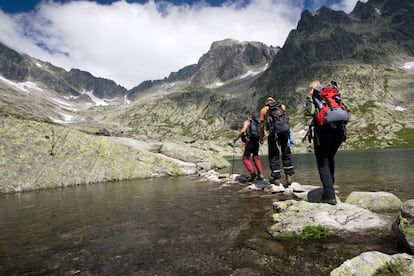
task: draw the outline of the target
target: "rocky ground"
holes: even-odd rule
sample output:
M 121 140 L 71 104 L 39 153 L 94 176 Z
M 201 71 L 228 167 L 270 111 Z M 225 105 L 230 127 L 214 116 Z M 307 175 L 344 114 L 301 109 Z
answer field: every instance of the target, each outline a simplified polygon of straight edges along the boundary
M 338 203 L 334 205 L 320 202 L 322 193 L 322 188 L 313 186 L 304 186 L 294 182 L 288 187 L 281 186 L 277 187 L 264 181 L 259 181 L 255 183 L 248 183 L 244 176 L 236 175 L 221 175 L 213 171 L 201 175 L 206 180 L 222 183 L 222 188 L 237 185 L 241 186 L 240 192 L 260 192 L 265 195 L 272 195 L 275 200 L 272 207 L 271 224 L 266 231 L 275 239 L 285 239 L 303 237 L 305 232 L 309 239 L 317 235 L 323 240 L 322 232 L 306 232 L 306 229 L 325 229 L 330 236 L 343 237 L 355 235 L 375 236 L 382 232 L 394 231 L 395 241 L 401 243 L 407 252 L 414 253 L 414 199 L 403 202 L 390 192 L 352 192 L 343 203 L 337 198 Z M 389 255 L 375 251 L 365 252 L 346 261 L 340 266 L 332 271 L 329 275 L 379 275 L 383 275 L 387 269 L 391 269 L 399 275 L 411 275 L 414 271 L 414 260 L 412 255 L 405 253 Z

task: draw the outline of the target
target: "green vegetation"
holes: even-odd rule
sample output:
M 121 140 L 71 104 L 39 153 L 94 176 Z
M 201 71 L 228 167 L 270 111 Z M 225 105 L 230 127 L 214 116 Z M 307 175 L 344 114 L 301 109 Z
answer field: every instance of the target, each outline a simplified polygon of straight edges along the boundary
M 366 113 L 369 109 L 374 108 L 375 108 L 375 101 L 368 101 L 362 105 L 358 106 L 358 108 L 362 113 Z
M 237 132 L 233 131 L 225 131 L 221 133 L 219 133 L 219 136 L 223 137 L 227 139 L 233 139 L 235 136 Z
M 215 117 L 211 115 L 206 118 L 204 119 L 206 120 L 208 125 L 212 125 L 215 121 Z
M 414 226 L 410 224 L 408 220 L 400 215 L 400 227 L 401 229 L 404 233 L 408 241 L 409 240 L 414 240 Z
M 329 230 L 325 227 L 318 225 L 314 226 L 305 226 L 297 236 L 298 239 L 302 240 L 311 241 L 315 241 L 323 239 L 328 237 L 329 235 Z
M 275 210 L 272 209 L 268 210 L 265 214 L 265 218 L 269 219 L 270 220 L 274 219 L 273 218 L 274 211 Z
M 414 129 L 404 129 L 397 132 L 396 133 L 396 134 L 400 141 L 397 141 L 394 143 L 394 147 L 399 148 L 414 148 Z
M 183 126 L 182 130 L 182 134 L 187 137 L 191 137 L 193 136 L 192 127 L 188 127 L 187 125 L 187 127 Z
M 306 226 L 298 233 L 297 234 L 293 233 L 287 233 L 282 235 L 278 235 L 277 237 L 272 236 L 270 239 L 274 240 L 285 241 L 293 240 L 295 239 L 305 241 L 320 241 L 329 237 L 329 231 L 327 228 L 320 225 L 313 225 L 311 226 Z M 265 216 L 267 217 L 271 217 L 272 215 L 272 211 L 268 211 Z
M 397 261 L 392 261 L 386 262 L 386 264 L 374 272 L 373 276 L 388 276 L 407 275 L 412 275 L 413 271 L 405 264 L 404 265 L 403 260 L 395 260 Z
M 389 87 L 388 81 L 387 77 L 386 79 L 385 77 L 383 86 L 385 93 L 387 91 Z
M 375 51 L 371 49 L 365 49 L 363 50 L 358 52 L 353 55 L 352 58 L 356 60 L 361 61 L 364 63 L 370 64 L 371 63 L 377 59 L 378 55 L 379 54 Z

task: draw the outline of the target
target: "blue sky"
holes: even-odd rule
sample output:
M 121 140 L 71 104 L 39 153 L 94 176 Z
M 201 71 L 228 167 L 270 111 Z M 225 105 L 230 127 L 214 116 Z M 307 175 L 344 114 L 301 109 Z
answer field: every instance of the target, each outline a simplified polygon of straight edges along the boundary
M 197 63 L 199 58 L 209 50 L 212 42 L 229 38 L 241 41 L 259 41 L 268 45 L 282 46 L 289 32 L 296 28 L 301 12 L 305 9 L 315 11 L 322 6 L 327 6 L 333 9 L 351 12 L 358 0 L 228 0 L 224 1 L 212 0 L 198 1 L 194 0 L 172 1 L 150 0 L 129 0 L 117 1 L 99 0 L 93 1 L 71 0 L 0 0 L 0 41 L 10 47 L 23 53 L 66 69 L 77 68 L 91 72 L 95 76 L 111 79 L 127 88 L 131 88 L 146 80 L 161 79 L 187 65 Z

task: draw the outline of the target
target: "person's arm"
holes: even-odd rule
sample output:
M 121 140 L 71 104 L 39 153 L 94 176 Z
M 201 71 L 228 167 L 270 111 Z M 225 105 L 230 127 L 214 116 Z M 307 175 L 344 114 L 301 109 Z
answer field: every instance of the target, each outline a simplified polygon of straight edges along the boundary
M 315 105 L 313 101 L 312 97 L 307 96 L 306 100 L 305 113 L 306 116 L 313 116 L 315 114 L 316 110 Z
M 263 144 L 264 134 L 264 129 L 266 118 L 267 112 L 267 108 L 262 108 L 260 112 L 260 116 L 259 133 L 259 140 L 260 144 Z
M 242 128 L 236 137 L 236 139 L 235 137 L 233 141 L 235 144 L 237 140 L 245 134 L 249 125 L 249 121 L 247 120 L 246 119 L 243 123 L 243 127 Z

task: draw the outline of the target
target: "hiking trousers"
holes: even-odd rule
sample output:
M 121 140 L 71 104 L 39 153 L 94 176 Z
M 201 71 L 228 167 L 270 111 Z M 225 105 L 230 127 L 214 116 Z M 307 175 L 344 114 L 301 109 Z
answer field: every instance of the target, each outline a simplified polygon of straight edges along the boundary
M 315 155 L 319 174 L 323 187 L 323 192 L 322 199 L 325 200 L 335 199 L 335 191 L 334 187 L 335 179 L 334 175 L 335 171 L 335 162 L 334 158 L 336 153 L 345 137 L 345 132 L 343 127 L 331 128 L 332 127 L 328 126 L 323 127 L 315 127 L 314 148 Z
M 287 175 L 294 175 L 294 168 L 293 163 L 291 157 L 291 152 L 288 146 L 289 132 L 285 133 L 276 135 L 272 134 L 269 134 L 268 139 L 268 154 L 269 162 L 271 173 L 271 177 L 278 179 L 282 178 L 281 177 L 280 157 L 281 157 L 283 166 L 284 173 Z
M 263 174 L 262 165 L 260 159 L 258 155 L 259 149 L 259 141 L 257 140 L 247 140 L 245 144 L 243 156 L 243 163 L 250 174 L 251 174 L 255 173 L 255 169 L 250 158 L 253 156 L 253 162 L 257 170 L 258 175 L 262 175 Z

